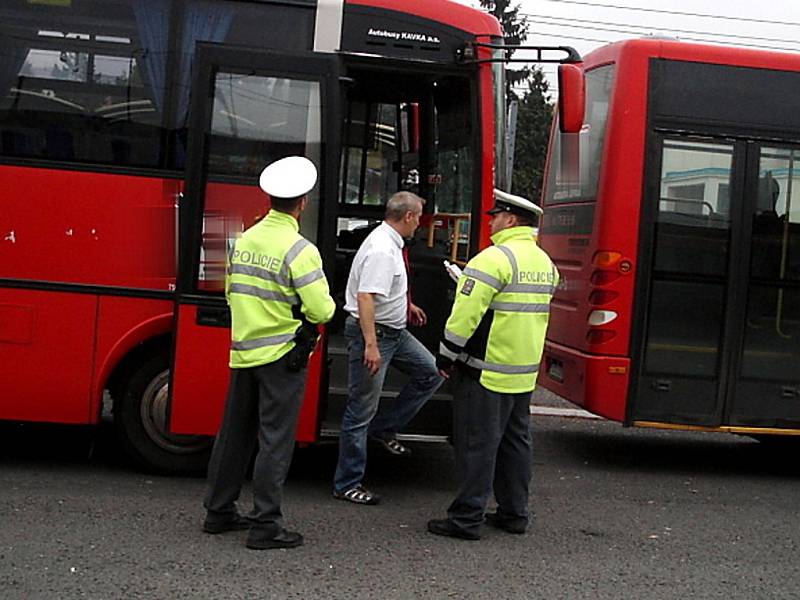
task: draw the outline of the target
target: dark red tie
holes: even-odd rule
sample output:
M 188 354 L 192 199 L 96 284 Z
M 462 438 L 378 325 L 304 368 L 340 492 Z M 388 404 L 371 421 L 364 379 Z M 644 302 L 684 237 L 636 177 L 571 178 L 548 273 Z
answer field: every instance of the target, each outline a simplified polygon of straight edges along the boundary
M 410 323 L 411 317 L 410 309 L 412 300 L 411 299 L 410 279 L 411 271 L 408 249 L 408 245 L 404 245 L 402 252 L 403 259 L 407 275 L 408 284 L 407 287 L 407 318 Z

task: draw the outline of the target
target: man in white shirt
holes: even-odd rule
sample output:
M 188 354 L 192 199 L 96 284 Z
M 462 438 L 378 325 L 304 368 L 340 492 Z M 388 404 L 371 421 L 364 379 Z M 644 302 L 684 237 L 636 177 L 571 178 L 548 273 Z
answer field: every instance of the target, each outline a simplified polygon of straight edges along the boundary
M 425 312 L 409 301 L 407 272 L 403 254 L 404 238 L 410 238 L 417 229 L 424 202 L 419 196 L 409 192 L 397 192 L 386 204 L 385 220 L 365 239 L 354 258 L 347 284 L 345 309 L 348 313 L 345 328 L 349 358 L 348 399 L 342 421 L 339 442 L 339 457 L 334 482 L 333 497 L 361 504 L 378 504 L 380 497 L 361 486 L 366 464 L 368 436 L 382 443 L 387 450 L 397 455 L 409 455 L 411 451 L 396 440 L 396 433 L 406 425 L 444 381 L 437 371 L 434 356 L 405 328 L 408 320 L 414 325 L 423 325 L 428 321 Z M 378 411 L 381 389 L 390 363 L 410 378 L 391 406 Z

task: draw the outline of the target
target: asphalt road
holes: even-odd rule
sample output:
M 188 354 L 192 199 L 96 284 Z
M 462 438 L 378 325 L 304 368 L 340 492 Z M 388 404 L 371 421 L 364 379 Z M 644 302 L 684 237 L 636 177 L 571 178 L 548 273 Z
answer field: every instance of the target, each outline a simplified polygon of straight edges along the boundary
M 543 598 L 547 599 L 662 598 L 797 598 L 800 585 L 799 544 L 800 468 L 797 447 L 774 452 L 751 440 L 730 435 L 630 430 L 604 421 L 535 416 L 534 527 L 523 537 L 488 529 L 481 541 L 469 542 L 432 536 L 424 530 L 427 518 L 443 516 L 454 490 L 452 453 L 448 445 L 413 444 L 414 456 L 405 460 L 372 452 L 366 484 L 384 495 L 384 503 L 373 508 L 353 505 L 330 498 L 330 481 L 336 458 L 336 445 L 331 443 L 297 451 L 284 498 L 287 524 L 305 533 L 306 545 L 298 549 L 255 552 L 244 548 L 245 531 L 209 537 L 201 532 L 203 480 L 188 478 L 163 478 L 139 473 L 125 465 L 106 428 L 91 430 L 64 427 L 0 426 L 0 595 L 1 599 L 258 598 Z

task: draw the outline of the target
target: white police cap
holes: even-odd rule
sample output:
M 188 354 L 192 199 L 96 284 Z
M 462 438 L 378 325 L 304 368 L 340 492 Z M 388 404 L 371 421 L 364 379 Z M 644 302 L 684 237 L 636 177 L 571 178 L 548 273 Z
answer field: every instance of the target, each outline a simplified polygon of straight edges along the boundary
M 542 215 L 543 211 L 539 206 L 528 200 L 522 197 L 510 194 L 498 189 L 494 189 L 495 206 L 486 213 L 492 215 L 502 212 L 509 212 L 519 214 Z
M 262 172 L 259 179 L 259 187 L 270 196 L 280 198 L 294 198 L 302 196 L 309 192 L 317 182 L 317 169 L 309 159 L 299 156 L 290 156 L 271 163 Z

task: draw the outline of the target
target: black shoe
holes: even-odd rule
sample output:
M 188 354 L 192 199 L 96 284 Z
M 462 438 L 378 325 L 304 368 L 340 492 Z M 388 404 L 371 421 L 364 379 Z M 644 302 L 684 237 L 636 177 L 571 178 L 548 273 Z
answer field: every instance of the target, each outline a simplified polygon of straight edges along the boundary
M 527 528 L 527 523 L 520 520 L 512 520 L 501 516 L 496 513 L 487 513 L 485 516 L 486 523 L 490 526 L 513 534 L 524 534 Z
M 458 527 L 448 519 L 435 519 L 428 521 L 427 526 L 428 531 L 436 535 L 451 537 L 467 540 L 477 540 L 481 538 L 479 534 L 467 531 Z
M 202 528 L 205 533 L 212 534 L 218 534 L 233 531 L 244 530 L 250 528 L 252 524 L 250 520 L 238 514 L 235 514 L 227 518 L 221 519 L 213 519 L 207 516 L 203 524 Z
M 303 537 L 300 533 L 281 529 L 278 534 L 272 537 L 266 538 L 259 532 L 252 530 L 248 536 L 246 543 L 246 548 L 257 550 L 271 549 L 290 548 L 297 547 L 303 545 L 304 541 Z

